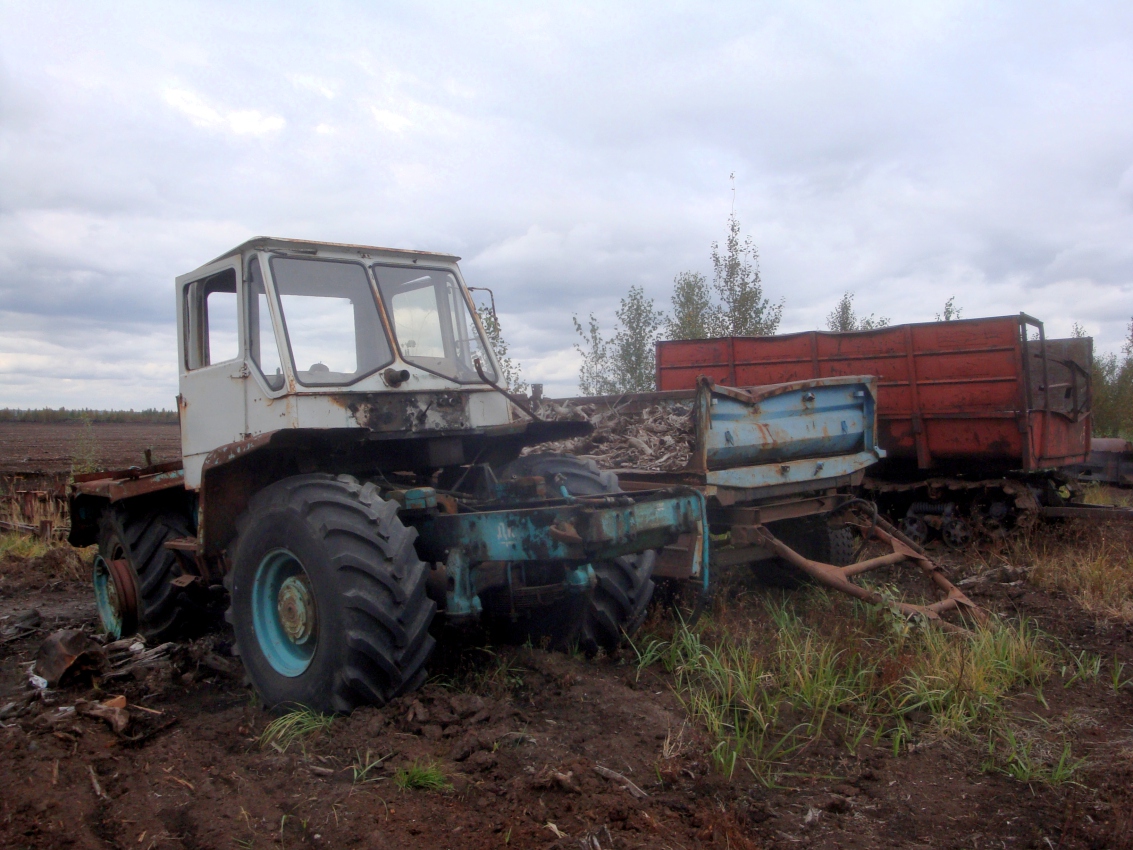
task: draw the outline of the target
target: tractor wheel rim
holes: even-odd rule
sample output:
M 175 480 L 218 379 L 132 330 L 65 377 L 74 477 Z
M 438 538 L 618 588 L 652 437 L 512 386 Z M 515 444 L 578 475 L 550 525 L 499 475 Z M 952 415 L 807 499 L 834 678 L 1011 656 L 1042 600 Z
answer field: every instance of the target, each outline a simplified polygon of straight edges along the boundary
M 96 555 L 93 568 L 93 584 L 96 604 L 101 623 L 106 633 L 115 639 L 119 639 L 122 635 L 122 620 L 118 590 L 107 563 L 100 555 Z
M 137 590 L 134 578 L 127 561 L 123 559 L 112 559 L 108 561 L 100 555 L 96 555 L 93 568 L 93 581 L 96 604 L 101 622 L 107 633 L 116 639 L 132 634 L 136 631 L 138 621 Z
M 277 549 L 264 556 L 257 569 L 253 582 L 251 595 L 253 627 L 260 650 L 274 670 L 285 677 L 293 678 L 302 674 L 310 665 L 318 645 L 318 611 L 309 576 L 296 556 L 287 550 Z

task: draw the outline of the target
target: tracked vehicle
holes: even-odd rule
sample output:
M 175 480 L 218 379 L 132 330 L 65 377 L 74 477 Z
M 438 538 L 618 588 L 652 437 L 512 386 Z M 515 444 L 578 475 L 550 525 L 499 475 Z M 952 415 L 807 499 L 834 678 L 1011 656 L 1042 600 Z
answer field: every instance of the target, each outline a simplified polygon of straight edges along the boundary
M 268 705 L 295 703 L 342 713 L 364 702 L 381 703 L 422 683 L 440 615 L 449 624 L 477 623 L 547 645 L 610 648 L 641 622 L 650 599 L 655 552 L 682 538 L 693 543 L 686 578 L 707 585 L 706 499 L 694 488 L 673 486 L 624 493 L 613 475 L 584 460 L 554 454 L 520 458 L 523 448 L 586 433 L 587 422 L 545 422 L 496 384 L 499 371 L 453 255 L 257 237 L 176 280 L 182 461 L 77 476 L 70 495 L 71 543 L 98 546 L 93 585 L 102 625 L 115 637 L 139 631 L 157 640 L 205 625 L 214 610 L 223 609 L 250 680 Z

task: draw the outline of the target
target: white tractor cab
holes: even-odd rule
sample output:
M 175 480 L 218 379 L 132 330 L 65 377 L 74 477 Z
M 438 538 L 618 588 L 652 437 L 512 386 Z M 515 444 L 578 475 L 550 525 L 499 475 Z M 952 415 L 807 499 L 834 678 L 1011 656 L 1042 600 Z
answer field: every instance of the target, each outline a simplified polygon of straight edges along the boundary
M 519 456 L 524 447 L 589 433 L 588 422 L 545 422 L 496 384 L 499 370 L 453 255 L 273 238 L 255 238 L 176 281 L 183 461 L 77 476 L 71 497 L 72 544 L 99 544 L 93 583 L 103 627 L 116 637 L 138 631 L 158 640 L 209 623 L 211 612 L 224 605 L 244 667 L 267 704 L 298 703 L 329 711 L 346 711 L 363 702 L 383 702 L 423 681 L 433 642 L 430 627 L 439 609 L 449 622 L 482 621 L 502 636 L 595 650 L 613 647 L 642 621 L 653 590 L 654 551 L 687 534 L 699 540 L 707 527 L 704 496 L 685 486 L 626 495 L 614 475 L 578 458 L 550 454 Z M 687 576 L 707 588 L 707 548 L 698 544 Z

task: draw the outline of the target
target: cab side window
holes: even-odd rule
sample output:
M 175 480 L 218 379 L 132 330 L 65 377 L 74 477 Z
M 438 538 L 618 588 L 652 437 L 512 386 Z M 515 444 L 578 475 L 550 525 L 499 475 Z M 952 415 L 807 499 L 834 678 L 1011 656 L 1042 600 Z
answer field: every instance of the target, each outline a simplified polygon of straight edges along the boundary
M 237 313 L 236 274 L 235 269 L 227 269 L 208 277 L 191 283 L 184 288 L 185 310 L 186 367 L 190 370 L 234 360 L 239 357 L 239 342 Z
M 284 381 L 280 357 L 258 257 L 253 258 L 249 266 L 248 302 L 247 307 L 248 335 L 251 359 L 259 368 L 269 388 L 273 390 L 283 389 Z

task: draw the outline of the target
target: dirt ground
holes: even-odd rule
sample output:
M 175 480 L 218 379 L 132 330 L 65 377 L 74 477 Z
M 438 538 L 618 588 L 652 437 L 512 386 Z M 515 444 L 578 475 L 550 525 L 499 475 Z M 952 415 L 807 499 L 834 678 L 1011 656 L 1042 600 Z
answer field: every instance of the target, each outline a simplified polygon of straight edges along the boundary
M 1087 759 L 1068 783 L 1023 782 L 985 768 L 987 753 L 977 741 L 916 731 L 903 747 L 822 737 L 789 756 L 771 788 L 741 768 L 728 779 L 712 765 L 708 732 L 691 718 L 663 667 L 638 668 L 633 652 L 592 660 L 519 647 L 495 648 L 445 635 L 426 688 L 380 709 L 365 708 L 288 747 L 260 745 L 271 716 L 260 708 L 229 657 L 230 638 L 222 631 L 171 648 L 170 665 L 138 679 L 83 681 L 38 692 L 28 685 L 28 670 L 45 635 L 59 628 L 95 629 L 96 617 L 88 588 L 74 580 L 76 554 L 65 551 L 31 560 L 8 556 L 0 570 L 0 845 L 6 848 L 567 847 L 606 848 L 770 847 L 1133 848 L 1133 686 L 1114 687 L 1107 672 L 1091 681 L 1052 678 L 1040 695 L 1024 692 L 1014 698 L 1011 711 L 1073 729 L 1075 756 Z M 1085 614 L 1070 600 L 1036 591 L 1008 569 L 987 570 L 986 559 L 974 553 L 948 560 L 955 575 L 979 574 L 965 586 L 976 601 L 1010 618 L 1028 617 L 1066 652 L 1088 651 L 1133 673 L 1131 628 Z M 763 591 L 744 585 L 717 613 L 733 620 L 764 616 Z M 445 786 L 436 790 L 400 789 L 396 779 L 412 766 L 438 768 Z M 117 695 L 126 697 L 128 725 L 119 734 L 89 709 Z
M 178 424 L 128 423 L 80 423 L 0 422 L 0 475 L 27 475 L 38 476 L 70 472 L 76 459 L 80 458 L 93 469 L 120 469 L 144 464 L 144 448 L 152 448 L 155 462 L 180 459 L 180 433 Z

